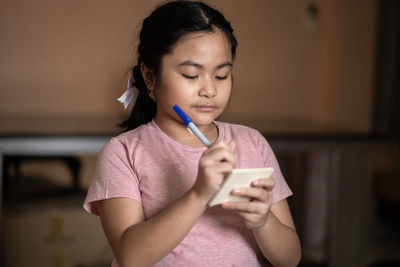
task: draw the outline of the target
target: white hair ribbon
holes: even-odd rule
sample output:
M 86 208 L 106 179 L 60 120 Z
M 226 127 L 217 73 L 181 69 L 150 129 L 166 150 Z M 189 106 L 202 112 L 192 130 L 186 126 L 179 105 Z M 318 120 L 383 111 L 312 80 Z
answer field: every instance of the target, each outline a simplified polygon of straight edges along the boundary
M 137 88 L 135 87 L 134 83 L 135 81 L 133 76 L 131 76 L 128 81 L 127 89 L 123 95 L 120 98 L 116 99 L 124 105 L 124 109 L 128 109 L 128 105 L 129 107 L 130 112 L 133 108 L 136 102 L 139 92 Z

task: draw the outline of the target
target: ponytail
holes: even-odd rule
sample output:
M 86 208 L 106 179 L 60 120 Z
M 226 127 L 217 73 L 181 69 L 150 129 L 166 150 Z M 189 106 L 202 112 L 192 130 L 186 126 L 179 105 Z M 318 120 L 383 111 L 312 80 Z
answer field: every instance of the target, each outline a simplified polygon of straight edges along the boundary
M 134 66 L 132 70 L 132 74 L 135 80 L 134 85 L 139 91 L 138 97 L 131 113 L 130 117 L 118 125 L 123 129 L 124 132 L 134 129 L 139 126 L 147 123 L 151 121 L 155 117 L 157 110 L 157 106 L 154 100 L 149 96 L 148 91 L 149 91 L 144 81 L 140 68 L 140 64 L 135 66 Z

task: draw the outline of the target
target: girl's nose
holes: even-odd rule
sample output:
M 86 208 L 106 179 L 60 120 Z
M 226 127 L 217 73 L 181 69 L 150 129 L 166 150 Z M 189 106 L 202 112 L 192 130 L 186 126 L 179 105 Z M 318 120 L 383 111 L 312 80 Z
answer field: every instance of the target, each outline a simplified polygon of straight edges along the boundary
M 209 98 L 214 97 L 216 96 L 217 92 L 216 86 L 212 80 L 213 79 L 206 79 L 206 80 L 202 85 L 200 90 L 199 91 L 199 95 L 202 96 Z

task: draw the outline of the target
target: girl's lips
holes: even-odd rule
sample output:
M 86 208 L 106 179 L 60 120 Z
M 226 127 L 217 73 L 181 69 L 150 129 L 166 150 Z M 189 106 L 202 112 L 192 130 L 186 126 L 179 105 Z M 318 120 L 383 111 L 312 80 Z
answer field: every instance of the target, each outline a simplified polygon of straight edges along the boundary
M 201 112 L 214 112 L 216 110 L 216 106 L 204 105 L 197 105 L 195 106 L 194 106 L 196 110 L 200 111 Z

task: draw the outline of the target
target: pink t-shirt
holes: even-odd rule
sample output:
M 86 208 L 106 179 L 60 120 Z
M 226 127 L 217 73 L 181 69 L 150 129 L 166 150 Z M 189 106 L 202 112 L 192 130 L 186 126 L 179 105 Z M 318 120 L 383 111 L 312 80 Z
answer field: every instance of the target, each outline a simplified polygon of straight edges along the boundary
M 203 147 L 192 147 L 186 146 L 172 139 L 161 130 L 153 120 L 147 124 L 113 138 L 104 147 L 99 155 L 95 174 L 90 187 L 83 207 L 89 212 L 98 215 L 95 201 L 118 197 L 124 197 L 133 199 L 141 203 L 146 219 L 151 218 L 180 197 L 189 190 L 196 180 L 200 156 L 207 149 Z M 245 226 L 241 217 L 230 211 L 224 210 L 219 205 L 207 209 L 195 224 L 181 243 L 159 262 L 154 266 L 262 266 L 267 263 L 260 252 L 252 232 Z M 292 194 L 282 175 L 273 151 L 262 135 L 257 131 L 244 126 L 225 123 L 215 121 L 219 131 L 218 140 L 222 140 L 227 143 L 234 139 L 236 143 L 235 153 L 237 161 L 236 168 L 257 168 L 274 167 L 274 172 L 275 186 L 273 190 L 273 199 L 274 203 L 286 198 Z M 113 266 L 118 266 L 114 259 Z

